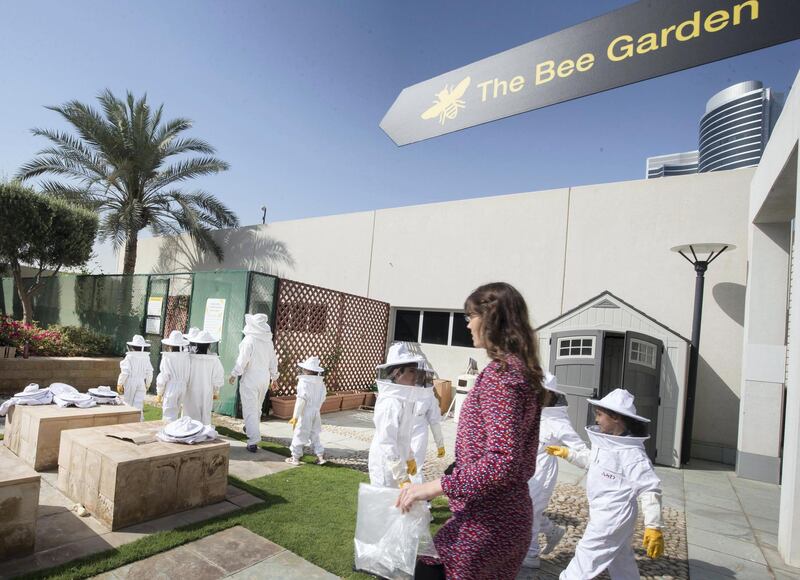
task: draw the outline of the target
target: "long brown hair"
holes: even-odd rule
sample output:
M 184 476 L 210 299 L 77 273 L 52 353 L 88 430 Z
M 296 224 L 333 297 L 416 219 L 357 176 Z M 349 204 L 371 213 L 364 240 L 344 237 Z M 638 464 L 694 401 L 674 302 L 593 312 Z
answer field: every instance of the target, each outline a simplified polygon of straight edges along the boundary
M 527 305 L 521 294 L 511 284 L 497 282 L 480 286 L 469 295 L 465 302 L 464 308 L 467 313 L 481 316 L 481 337 L 488 355 L 493 359 L 500 361 L 505 368 L 507 356 L 511 354 L 516 355 L 523 363 L 526 369 L 526 377 L 536 392 L 541 392 L 544 374 L 540 363 L 537 336 L 530 323 Z

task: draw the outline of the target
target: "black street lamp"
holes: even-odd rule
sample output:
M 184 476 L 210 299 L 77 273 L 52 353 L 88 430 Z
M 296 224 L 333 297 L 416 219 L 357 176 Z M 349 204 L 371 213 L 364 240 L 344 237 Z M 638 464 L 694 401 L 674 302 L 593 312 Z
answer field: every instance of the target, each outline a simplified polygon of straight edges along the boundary
M 734 244 L 712 243 L 699 243 L 682 245 L 673 247 L 671 251 L 678 253 L 693 265 L 696 273 L 696 279 L 692 330 L 686 402 L 684 412 L 683 432 L 681 447 L 681 464 L 689 463 L 693 425 L 699 352 L 704 286 L 704 276 L 709 264 L 725 251 L 735 249 Z

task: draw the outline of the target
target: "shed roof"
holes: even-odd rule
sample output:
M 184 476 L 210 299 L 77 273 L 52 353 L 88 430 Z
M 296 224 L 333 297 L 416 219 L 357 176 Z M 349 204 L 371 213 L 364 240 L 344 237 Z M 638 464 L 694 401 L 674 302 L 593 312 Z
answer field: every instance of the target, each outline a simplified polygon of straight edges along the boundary
M 610 297 L 636 313 L 688 343 L 692 342 L 679 333 L 622 299 L 607 290 L 606 290 L 597 295 L 541 325 L 536 328 L 537 331 L 549 326 L 578 312 L 601 303 L 603 299 Z

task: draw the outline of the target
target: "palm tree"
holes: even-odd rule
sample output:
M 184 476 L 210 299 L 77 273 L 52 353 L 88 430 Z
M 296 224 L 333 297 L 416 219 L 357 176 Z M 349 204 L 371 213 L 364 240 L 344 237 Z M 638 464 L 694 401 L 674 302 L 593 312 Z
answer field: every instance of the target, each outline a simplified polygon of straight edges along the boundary
M 211 253 L 220 261 L 224 252 L 211 236 L 212 229 L 238 226 L 238 218 L 212 194 L 202 191 L 187 192 L 177 187 L 184 182 L 199 176 L 214 174 L 228 169 L 228 164 L 213 156 L 215 149 L 204 140 L 179 136 L 193 125 L 185 117 L 162 122 L 163 104 L 153 111 L 146 101 L 146 95 L 137 101 L 129 91 L 125 102 L 117 98 L 107 89 L 98 96 L 103 114 L 78 101 L 70 101 L 61 106 L 47 107 L 61 115 L 74 128 L 77 135 L 55 130 L 33 129 L 33 134 L 49 139 L 52 144 L 19 170 L 18 177 L 23 180 L 47 174 L 63 177 L 65 181 L 46 180 L 40 184 L 44 192 L 91 208 L 101 214 L 99 234 L 101 240 L 111 239 L 116 249 L 125 248 L 123 274 L 133 274 L 136 263 L 138 232 L 149 227 L 155 235 L 189 234 L 200 250 Z M 198 153 L 199 157 L 172 159 L 185 153 Z

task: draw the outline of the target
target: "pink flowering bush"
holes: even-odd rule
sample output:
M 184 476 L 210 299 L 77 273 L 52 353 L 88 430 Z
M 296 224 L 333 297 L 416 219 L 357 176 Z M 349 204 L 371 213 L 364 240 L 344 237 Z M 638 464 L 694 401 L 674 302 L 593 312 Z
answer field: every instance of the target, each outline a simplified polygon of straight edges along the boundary
M 29 354 L 33 356 L 89 356 L 113 354 L 110 338 L 84 328 L 65 326 L 53 326 L 47 329 L 40 328 L 36 323 L 28 324 L 5 315 L 0 314 L 0 346 L 15 346 L 20 357 L 25 344 L 29 344 Z

